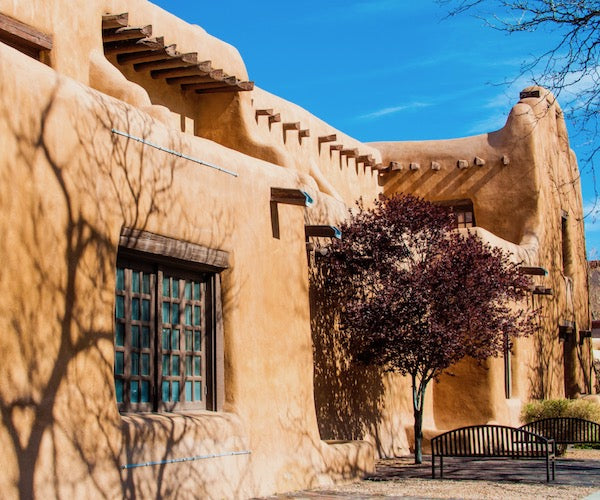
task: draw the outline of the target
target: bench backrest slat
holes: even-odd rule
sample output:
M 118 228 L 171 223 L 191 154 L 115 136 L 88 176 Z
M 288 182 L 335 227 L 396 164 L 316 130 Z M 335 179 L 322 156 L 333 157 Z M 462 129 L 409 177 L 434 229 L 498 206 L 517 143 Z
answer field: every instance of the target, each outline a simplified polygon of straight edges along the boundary
M 584 419 L 569 417 L 555 417 L 553 418 L 541 419 L 521 426 L 520 429 L 527 430 L 554 440 L 558 444 L 572 444 L 595 443 L 600 442 L 600 424 Z
M 467 456 L 529 458 L 535 458 L 548 455 L 548 440 L 542 436 L 526 429 L 495 425 L 480 425 L 478 426 L 470 426 L 452 430 L 437 436 L 431 440 L 432 451 L 433 455 L 454 456 Z

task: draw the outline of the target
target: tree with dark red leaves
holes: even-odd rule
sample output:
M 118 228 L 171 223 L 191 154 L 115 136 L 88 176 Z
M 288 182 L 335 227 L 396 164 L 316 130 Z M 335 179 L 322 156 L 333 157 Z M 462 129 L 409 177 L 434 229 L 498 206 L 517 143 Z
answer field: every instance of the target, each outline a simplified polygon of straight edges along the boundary
M 518 272 L 518 265 L 511 262 L 507 254 L 486 244 L 473 232 L 454 230 L 454 216 L 448 209 L 412 196 L 396 196 L 378 200 L 371 210 L 362 207 L 342 226 L 343 238 L 332 243 L 325 255 L 315 260 L 325 288 L 339 306 L 339 324 L 354 359 L 411 377 L 414 414 L 415 462 L 422 463 L 422 436 L 423 404 L 427 385 L 449 367 L 467 356 L 479 360 L 497 356 L 503 352 L 506 340 L 534 332 L 534 313 L 523 304 L 530 287 L 529 279 Z

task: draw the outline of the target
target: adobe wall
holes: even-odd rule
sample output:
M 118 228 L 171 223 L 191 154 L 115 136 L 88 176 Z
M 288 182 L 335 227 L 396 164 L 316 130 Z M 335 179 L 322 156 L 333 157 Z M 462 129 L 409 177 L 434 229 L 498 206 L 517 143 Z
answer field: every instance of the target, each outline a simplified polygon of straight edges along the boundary
M 187 95 L 103 55 L 101 15 L 128 12 L 130 26 L 152 25 L 155 34 L 234 76 L 249 78 L 238 50 L 142 0 L 88 0 L 75 8 L 65 0 L 23 2 L 0 0 L 0 11 L 55 37 L 47 67 L 0 43 L 0 232 L 0 253 L 4 266 L 0 281 L 8 292 L 0 296 L 0 328 L 9 335 L 0 336 L 2 421 L 0 439 L 3 454 L 0 489 L 6 496 L 81 497 L 158 496 L 246 498 L 352 479 L 373 468 L 373 448 L 360 440 L 368 440 L 380 456 L 406 455 L 411 447 L 412 408 L 409 386 L 403 378 L 353 367 L 331 354 L 336 348 L 334 334 L 310 290 L 304 224 L 336 224 L 360 196 L 371 201 L 381 192 L 411 192 L 435 200 L 472 197 L 483 237 L 549 269 L 550 275 L 537 283 L 553 287 L 554 297 L 535 298 L 545 307 L 545 333 L 515 346 L 513 402 L 503 400 L 502 361 L 493 359 L 484 368 L 461 363 L 453 376 L 427 390 L 426 433 L 465 421 L 511 420 L 520 402 L 532 396 L 562 394 L 562 346 L 553 335 L 558 317 L 573 317 L 584 326 L 588 311 L 581 285 L 582 247 L 581 200 L 562 118 L 533 119 L 532 102 L 519 103 L 504 130 L 481 137 L 431 143 L 361 144 L 300 108 L 257 87 L 250 93 Z M 125 226 L 229 252 L 231 266 L 221 274 L 225 343 L 225 404 L 222 412 L 119 415 L 113 386 L 115 265 L 120 232 Z M 302 188 L 316 201 L 312 208 L 279 205 L 279 239 L 273 236 L 270 187 Z M 567 302 L 559 243 L 549 236 L 560 228 L 560 209 L 568 211 L 573 301 Z M 235 178 L 111 133 L 111 127 L 239 173 Z M 373 166 L 391 161 L 419 162 L 422 170 L 385 174 L 357 162 L 356 155 L 371 156 Z M 252 453 L 126 470 L 120 466 L 235 451 Z M 452 162 L 476 155 L 486 159 L 486 166 L 457 171 Z M 574 362 L 572 394 L 583 390 L 581 367 Z M 281 118 L 273 123 L 256 111 L 268 109 Z M 305 137 L 283 125 L 297 123 L 310 134 Z M 587 343 L 568 352 L 585 360 Z M 443 165 L 438 172 L 426 168 L 433 159 Z M 536 379 L 529 366 L 545 368 Z
M 526 265 L 545 267 L 550 273 L 545 277 L 534 277 L 534 284 L 552 288 L 553 295 L 532 295 L 528 305 L 541 309 L 541 331 L 532 338 L 517 341 L 512 354 L 512 400 L 505 397 L 504 382 L 504 366 L 501 360 L 491 360 L 482 367 L 463 362 L 453 371 L 455 376 L 443 376 L 439 384 L 434 384 L 434 402 L 435 424 L 440 428 L 492 421 L 515 424 L 520 403 L 532 398 L 569 397 L 588 392 L 591 381 L 589 339 L 580 344 L 578 332 L 571 333 L 565 342 L 558 339 L 558 322 L 564 320 L 575 321 L 578 329 L 590 329 L 587 300 L 587 283 L 581 195 L 576 158 L 570 149 L 562 112 L 554 97 L 544 89 L 531 87 L 527 91 L 540 90 L 541 97 L 523 98 L 512 110 L 504 128 L 499 131 L 479 136 L 451 140 L 396 143 L 372 143 L 381 150 L 383 163 L 396 162 L 402 164 L 403 170 L 388 172 L 382 179 L 384 193 L 412 193 L 433 201 L 472 199 L 478 232 L 485 240 L 509 251 Z M 567 214 L 565 263 L 563 259 L 561 219 L 563 213 Z
M 241 498 L 320 485 L 351 478 L 373 468 L 371 447 L 358 443 L 328 445 L 320 440 L 315 414 L 312 384 L 313 368 L 308 296 L 308 270 L 304 236 L 305 221 L 328 223 L 344 214 L 345 207 L 328 195 L 322 195 L 310 176 L 256 159 L 200 138 L 173 131 L 135 108 L 89 89 L 6 46 L 0 44 L 0 120 L 1 232 L 0 254 L 4 265 L 0 281 L 9 292 L 0 297 L 0 328 L 9 334 L 0 337 L 2 358 L 0 394 L 3 410 L 0 443 L 3 453 L 0 489 L 8 499 L 23 496 L 114 497 L 120 495 Z M 223 412 L 121 416 L 116 408 L 113 375 L 113 314 L 117 247 L 122 227 L 131 227 L 229 252 L 230 268 L 222 273 L 225 343 L 225 403 Z M 316 200 L 314 209 L 279 205 L 280 239 L 273 238 L 269 200 L 271 187 L 303 188 Z M 110 133 L 113 127 L 237 172 L 235 178 Z M 121 465 L 246 450 L 251 454 L 124 470 Z

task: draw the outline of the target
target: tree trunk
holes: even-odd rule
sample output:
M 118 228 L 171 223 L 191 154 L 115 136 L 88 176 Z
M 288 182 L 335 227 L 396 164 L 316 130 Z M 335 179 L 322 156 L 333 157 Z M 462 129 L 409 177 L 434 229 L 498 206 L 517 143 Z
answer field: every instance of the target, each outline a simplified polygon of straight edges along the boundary
M 412 380 L 413 400 L 414 429 L 415 449 L 415 464 L 422 464 L 422 439 L 423 435 L 422 431 L 423 415 L 423 408 L 425 393 L 427 382 L 423 383 L 423 381 L 417 386 L 416 378 L 413 376 Z

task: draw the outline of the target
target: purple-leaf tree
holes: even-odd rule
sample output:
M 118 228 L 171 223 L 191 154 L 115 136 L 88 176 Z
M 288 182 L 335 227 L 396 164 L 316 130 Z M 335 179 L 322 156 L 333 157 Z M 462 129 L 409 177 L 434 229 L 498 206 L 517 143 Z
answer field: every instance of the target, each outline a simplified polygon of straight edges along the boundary
M 467 356 L 480 360 L 503 353 L 507 340 L 532 333 L 537 322 L 532 320 L 535 313 L 527 308 L 524 300 L 529 291 L 530 282 L 504 252 L 485 243 L 474 233 L 455 230 L 454 217 L 448 209 L 409 195 L 398 195 L 378 200 L 371 210 L 359 206 L 358 212 L 342 225 L 343 239 L 332 242 L 325 256 L 314 259 L 325 288 L 339 306 L 339 325 L 355 360 L 409 376 L 412 382 L 416 463 L 422 463 L 422 429 L 424 397 L 428 383 L 452 365 Z

